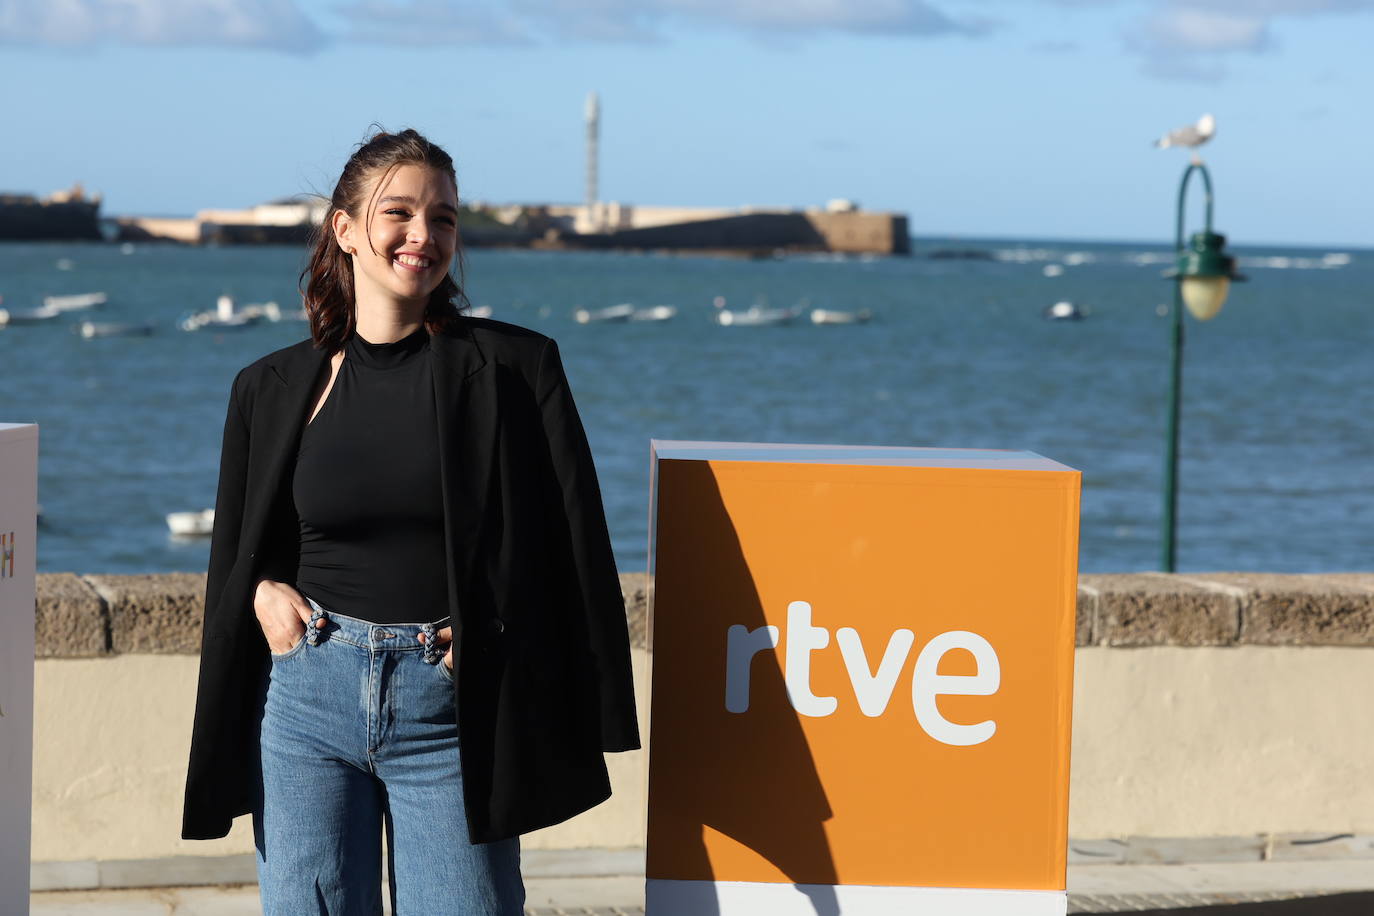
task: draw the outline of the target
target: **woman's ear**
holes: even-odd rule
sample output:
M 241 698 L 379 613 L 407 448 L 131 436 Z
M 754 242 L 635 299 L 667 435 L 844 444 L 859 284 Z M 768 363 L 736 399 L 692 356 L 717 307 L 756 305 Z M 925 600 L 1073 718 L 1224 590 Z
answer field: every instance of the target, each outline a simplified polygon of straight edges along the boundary
M 351 255 L 357 252 L 357 244 L 355 238 L 355 221 L 342 209 L 336 209 L 331 216 L 331 226 L 336 242 L 345 254 Z

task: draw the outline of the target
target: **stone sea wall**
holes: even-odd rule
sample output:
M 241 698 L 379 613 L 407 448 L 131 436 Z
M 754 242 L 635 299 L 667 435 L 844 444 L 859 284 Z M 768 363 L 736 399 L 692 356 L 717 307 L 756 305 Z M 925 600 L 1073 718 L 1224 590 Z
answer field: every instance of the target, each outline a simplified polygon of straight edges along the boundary
M 1077 645 L 1118 648 L 1260 646 L 1374 646 L 1374 573 L 1296 574 L 1233 573 L 1161 574 L 1082 574 L 1078 589 Z M 88 658 L 125 654 L 197 654 L 206 576 L 189 573 L 123 575 L 55 573 L 37 576 L 36 658 Z M 647 575 L 627 572 L 620 576 L 633 646 L 647 649 Z

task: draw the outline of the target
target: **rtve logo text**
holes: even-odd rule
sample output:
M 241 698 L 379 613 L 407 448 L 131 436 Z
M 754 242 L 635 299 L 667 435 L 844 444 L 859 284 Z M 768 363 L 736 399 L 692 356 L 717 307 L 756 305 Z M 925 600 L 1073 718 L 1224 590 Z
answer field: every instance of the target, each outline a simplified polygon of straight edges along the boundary
M 968 746 L 984 743 L 996 733 L 996 722 L 991 719 L 972 724 L 954 723 L 942 716 L 935 701 L 941 695 L 989 696 L 1000 688 L 1000 661 L 990 642 L 973 632 L 955 630 L 939 634 L 926 643 L 917 656 L 911 683 L 911 700 L 917 723 L 932 738 L 947 745 Z M 837 642 L 859 707 L 865 716 L 878 717 L 885 713 L 915 640 L 915 633 L 903 628 L 892 633 L 875 673 L 870 666 L 859 632 L 847 626 L 836 631 Z M 804 601 L 791 601 L 787 610 L 784 680 L 791 705 L 802 715 L 824 718 L 837 711 L 838 698 L 813 695 L 810 681 L 811 653 L 829 646 L 829 630 L 811 624 L 812 605 Z M 751 630 L 742 625 L 732 625 L 727 630 L 726 709 L 732 713 L 747 713 L 750 701 L 750 672 L 755 654 L 779 646 L 779 627 L 770 625 Z M 955 649 L 969 651 L 977 665 L 973 675 L 940 675 L 937 670 L 944 655 Z

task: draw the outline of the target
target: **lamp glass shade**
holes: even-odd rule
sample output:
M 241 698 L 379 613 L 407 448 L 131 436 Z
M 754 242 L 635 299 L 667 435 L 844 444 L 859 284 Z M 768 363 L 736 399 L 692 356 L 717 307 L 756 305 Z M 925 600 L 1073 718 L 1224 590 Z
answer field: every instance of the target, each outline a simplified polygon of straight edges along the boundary
M 1220 311 L 1228 295 L 1231 280 L 1229 276 L 1205 276 L 1193 275 L 1180 278 L 1182 300 L 1195 319 L 1205 321 L 1211 319 Z

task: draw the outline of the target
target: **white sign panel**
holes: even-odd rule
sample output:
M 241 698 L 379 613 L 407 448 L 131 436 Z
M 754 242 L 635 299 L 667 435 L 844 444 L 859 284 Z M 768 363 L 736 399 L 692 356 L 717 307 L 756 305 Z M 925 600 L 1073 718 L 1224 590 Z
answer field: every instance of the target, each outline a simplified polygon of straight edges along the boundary
M 38 426 L 0 423 L 0 913 L 26 913 L 29 905 L 31 818 L 35 595 L 36 498 Z

